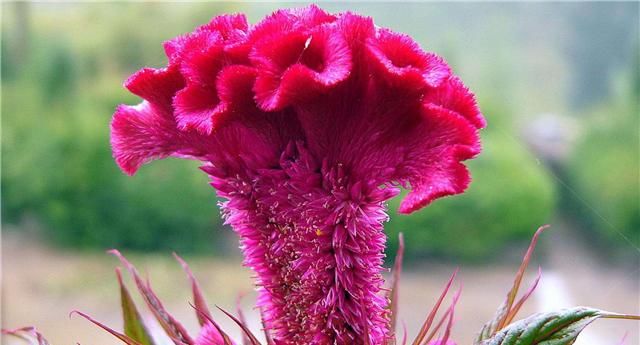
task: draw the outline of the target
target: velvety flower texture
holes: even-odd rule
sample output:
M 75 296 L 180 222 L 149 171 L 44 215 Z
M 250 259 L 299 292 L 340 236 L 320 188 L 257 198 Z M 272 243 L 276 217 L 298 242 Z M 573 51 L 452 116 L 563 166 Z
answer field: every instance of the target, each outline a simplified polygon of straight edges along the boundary
M 331 15 L 314 6 L 301 9 L 279 10 L 251 28 L 242 15 L 221 15 L 193 32 L 164 43 L 169 65 L 162 69 L 143 68 L 124 83 L 129 90 L 144 99 L 138 106 L 120 106 L 113 117 L 111 141 L 116 161 L 124 171 L 131 175 L 147 160 L 174 156 L 200 160 L 218 193 L 225 200 L 221 207 L 227 223 L 239 234 L 246 264 L 256 272 L 259 300 L 267 328 L 276 344 L 381 344 L 390 337 L 387 299 L 382 293 L 383 280 L 381 276 L 385 238 L 382 227 L 387 218 L 384 202 L 398 193 L 400 185 L 410 190 L 399 207 L 402 213 L 414 212 L 437 198 L 463 192 L 471 179 L 462 162 L 480 153 L 478 130 L 486 125 L 473 96 L 440 57 L 423 51 L 410 37 L 374 26 L 372 19 L 349 13 Z

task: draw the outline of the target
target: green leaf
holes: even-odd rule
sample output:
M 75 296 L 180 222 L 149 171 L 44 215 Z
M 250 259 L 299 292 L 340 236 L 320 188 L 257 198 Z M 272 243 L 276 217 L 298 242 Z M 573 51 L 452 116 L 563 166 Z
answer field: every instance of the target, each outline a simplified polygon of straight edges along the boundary
M 478 344 L 485 345 L 569 345 L 573 344 L 578 336 L 585 327 L 597 319 L 602 318 L 627 319 L 640 320 L 640 317 L 636 316 L 617 314 L 596 309 L 584 307 L 575 307 L 577 308 L 566 309 L 556 312 L 536 314 L 528 318 L 516 322 L 506 327 L 497 333 L 491 338 L 483 340 Z
M 155 345 L 155 344 L 136 307 L 127 288 L 123 283 L 121 273 L 119 269 L 116 269 L 116 274 L 120 288 L 122 313 L 123 313 L 124 329 L 125 334 L 134 340 L 138 341 L 141 345 Z
M 192 345 L 196 343 L 189 335 L 183 325 L 167 312 L 162 303 L 152 289 L 149 283 L 143 280 L 133 265 L 117 250 L 114 249 L 107 252 L 116 256 L 127 269 L 131 275 L 139 291 L 145 302 L 162 328 L 176 345 Z

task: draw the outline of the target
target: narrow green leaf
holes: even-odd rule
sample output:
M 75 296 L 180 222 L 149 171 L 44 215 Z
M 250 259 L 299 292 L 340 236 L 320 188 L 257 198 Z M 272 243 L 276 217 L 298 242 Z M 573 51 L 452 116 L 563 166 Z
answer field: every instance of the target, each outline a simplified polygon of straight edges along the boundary
M 163 329 L 176 345 L 192 345 L 196 342 L 191 338 L 182 324 L 176 320 L 173 316 L 168 313 L 161 302 L 152 289 L 149 283 L 142 280 L 135 267 L 117 250 L 114 249 L 107 252 L 116 256 L 127 269 L 133 278 L 136 285 L 145 302 Z
M 485 345 L 569 345 L 573 344 L 578 336 L 586 326 L 599 318 L 608 318 L 640 320 L 640 317 L 636 316 L 617 314 L 591 308 L 583 307 L 576 307 L 555 312 L 547 313 L 539 313 L 509 325 L 495 334 L 491 338 L 483 340 L 478 344 Z
M 121 301 L 124 325 L 124 331 L 126 335 L 144 345 L 155 345 L 155 344 L 147 328 L 143 322 L 141 317 L 129 292 L 123 282 L 120 269 L 118 267 L 116 270 L 117 279 L 120 287 Z

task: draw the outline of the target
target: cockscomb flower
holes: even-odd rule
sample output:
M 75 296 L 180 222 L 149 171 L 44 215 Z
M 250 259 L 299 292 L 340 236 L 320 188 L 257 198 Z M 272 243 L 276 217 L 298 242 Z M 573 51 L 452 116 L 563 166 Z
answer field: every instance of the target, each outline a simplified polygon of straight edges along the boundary
M 125 86 L 144 101 L 136 106 L 120 106 L 113 117 L 111 141 L 116 161 L 125 172 L 132 175 L 145 161 L 172 156 L 200 160 L 219 196 L 226 200 L 221 206 L 224 218 L 239 235 L 246 265 L 255 271 L 259 295 L 258 303 L 264 315 L 266 327 L 277 344 L 361 344 L 366 340 L 373 344 L 381 344 L 390 337 L 388 300 L 382 293 L 383 280 L 381 274 L 385 243 L 383 224 L 387 219 L 384 202 L 398 193 L 400 185 L 410 190 L 398 210 L 408 214 L 427 205 L 437 198 L 464 192 L 471 178 L 462 162 L 480 153 L 478 130 L 486 124 L 472 95 L 441 57 L 424 51 L 408 36 L 375 26 L 371 19 L 350 13 L 329 14 L 314 6 L 298 9 L 278 11 L 251 27 L 242 15 L 221 15 L 195 31 L 164 43 L 169 65 L 160 69 L 144 68 L 126 80 Z
M 478 130 L 486 125 L 472 95 L 440 57 L 423 51 L 410 37 L 374 26 L 372 19 L 349 13 L 333 15 L 312 6 L 301 9 L 278 11 L 251 28 L 242 15 L 220 16 L 191 33 L 164 43 L 169 65 L 160 69 L 144 68 L 128 79 L 125 86 L 144 100 L 138 106 L 120 106 L 113 117 L 111 142 L 117 164 L 130 175 L 149 160 L 173 156 L 200 160 L 223 202 L 222 211 L 227 223 L 239 234 L 246 265 L 256 272 L 259 306 L 267 345 L 384 345 L 407 344 L 407 334 L 395 334 L 398 311 L 398 289 L 402 259 L 402 239 L 389 288 L 383 289 L 382 266 L 384 245 L 385 201 L 397 194 L 400 186 L 409 190 L 399 209 L 401 213 L 412 213 L 440 197 L 464 192 L 470 179 L 462 162 L 480 153 Z M 571 345 L 584 327 L 598 318 L 639 319 L 640 317 L 580 307 L 539 314 L 512 323 L 517 313 L 536 287 L 540 274 L 525 295 L 516 299 L 528 263 L 542 228 L 536 233 L 507 297 L 492 320 L 483 326 L 473 345 Z M 165 309 L 148 282 L 141 278 L 134 267 L 118 251 L 113 251 L 132 276 L 137 288 L 165 334 L 177 345 L 236 345 L 214 320 L 187 264 L 176 256 L 186 270 L 192 286 L 194 307 L 201 327 L 195 338 Z M 437 315 L 456 277 L 454 272 L 411 345 L 456 345 L 451 338 L 455 307 L 461 292 L 454 293 L 450 306 Z M 118 271 L 124 326 L 123 334 L 77 311 L 128 345 L 155 345 L 160 343 L 141 318 Z M 21 337 L 35 345 L 49 344 L 33 326 L 1 332 Z M 242 345 L 261 345 L 239 312 L 237 317 L 223 310 L 243 331 Z

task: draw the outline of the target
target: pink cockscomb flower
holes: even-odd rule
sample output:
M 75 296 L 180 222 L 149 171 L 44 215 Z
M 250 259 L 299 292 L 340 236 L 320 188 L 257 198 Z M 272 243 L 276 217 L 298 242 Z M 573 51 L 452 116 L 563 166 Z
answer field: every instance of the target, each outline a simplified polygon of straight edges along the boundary
M 478 130 L 486 125 L 473 96 L 442 58 L 424 51 L 408 36 L 375 26 L 371 19 L 350 13 L 331 15 L 312 5 L 303 9 L 279 10 L 252 27 L 242 15 L 221 15 L 193 32 L 164 43 L 169 65 L 160 69 L 144 68 L 126 80 L 125 86 L 144 101 L 136 106 L 120 106 L 113 117 L 111 141 L 116 162 L 126 173 L 133 174 L 145 161 L 172 156 L 200 160 L 222 202 L 223 217 L 239 235 L 246 265 L 255 270 L 261 308 L 265 324 L 275 344 L 382 344 L 391 337 L 388 299 L 382 293 L 382 267 L 386 237 L 382 227 L 387 218 L 384 202 L 398 193 L 400 185 L 410 190 L 400 205 L 400 213 L 412 213 L 440 197 L 464 192 L 471 178 L 462 162 L 480 153 Z

